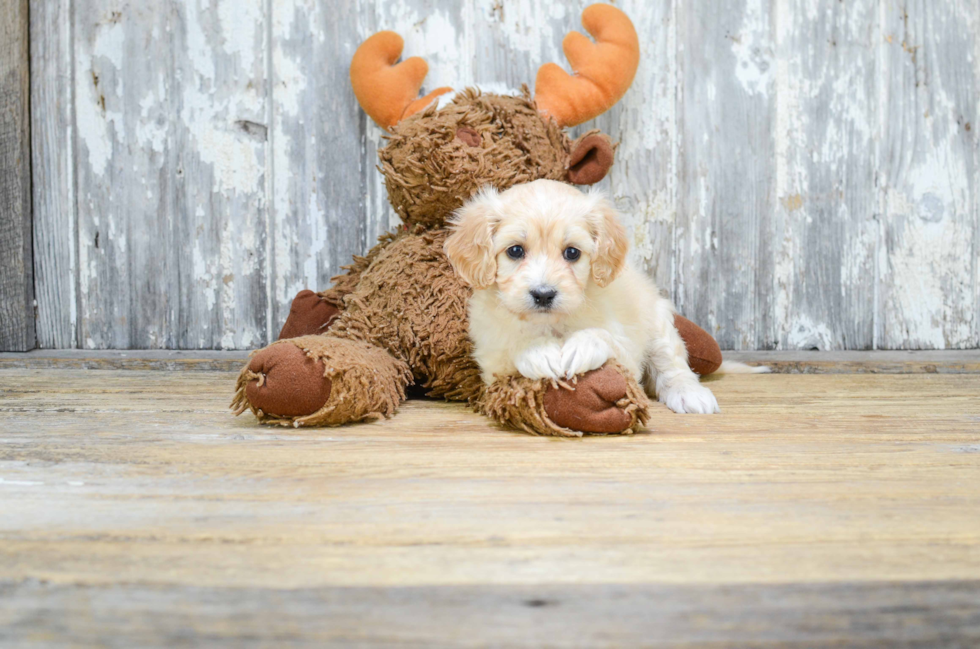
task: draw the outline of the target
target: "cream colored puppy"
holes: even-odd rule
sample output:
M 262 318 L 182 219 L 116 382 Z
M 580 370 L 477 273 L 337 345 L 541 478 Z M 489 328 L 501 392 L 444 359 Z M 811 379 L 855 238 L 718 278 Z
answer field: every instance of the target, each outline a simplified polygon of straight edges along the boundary
M 497 376 L 520 375 L 533 379 L 568 379 L 615 359 L 629 370 L 648 392 L 677 413 L 718 413 L 717 399 L 689 368 L 685 346 L 673 323 L 674 309 L 650 279 L 627 264 L 628 239 L 614 206 L 597 192 L 583 193 L 570 185 L 550 180 L 540 180 L 499 193 L 487 188 L 455 213 L 452 233 L 444 248 L 455 270 L 474 290 L 469 306 L 469 331 L 483 379 L 489 385 Z

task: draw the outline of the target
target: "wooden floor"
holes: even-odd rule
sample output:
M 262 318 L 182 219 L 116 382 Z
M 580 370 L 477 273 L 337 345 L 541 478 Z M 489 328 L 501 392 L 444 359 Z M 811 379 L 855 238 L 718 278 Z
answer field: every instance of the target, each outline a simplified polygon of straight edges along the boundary
M 710 381 L 724 412 L 716 416 L 678 416 L 658 407 L 648 434 L 575 440 L 530 437 L 499 429 L 460 405 L 410 400 L 391 421 L 332 429 L 272 429 L 227 412 L 234 376 L 225 372 L 2 369 L 0 373 L 0 646 L 288 646 L 338 644 L 589 646 L 980 646 L 980 374 L 729 376 Z

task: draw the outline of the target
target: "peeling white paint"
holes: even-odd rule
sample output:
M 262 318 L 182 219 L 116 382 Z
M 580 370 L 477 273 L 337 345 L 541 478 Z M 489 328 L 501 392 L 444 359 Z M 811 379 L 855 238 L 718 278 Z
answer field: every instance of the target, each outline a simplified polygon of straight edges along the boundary
M 742 23 L 738 33 L 731 36 L 734 59 L 734 74 L 747 94 L 754 95 L 770 95 L 774 69 L 770 34 L 769 3 L 762 0 L 746 0 Z
M 794 318 L 787 332 L 787 345 L 788 349 L 821 350 L 831 350 L 837 347 L 835 336 L 827 324 L 823 322 L 815 322 L 805 315 L 801 314 Z
M 219 0 L 217 10 L 222 38 L 221 43 L 225 52 L 239 57 L 238 65 L 241 69 L 248 70 L 254 69 L 257 57 L 261 54 L 261 45 L 262 39 L 259 35 L 259 31 L 265 24 L 265 3 L 253 0 L 249 1 L 235 0 Z
M 898 5 L 862 0 L 846 3 L 746 0 L 710 14 L 682 3 L 621 0 L 638 29 L 642 58 L 633 87 L 614 110 L 592 122 L 620 142 L 616 166 L 603 185 L 621 209 L 633 242 L 632 258 L 674 294 L 682 310 L 698 308 L 702 325 L 738 346 L 770 339 L 781 347 L 854 345 L 853 316 L 874 318 L 874 343 L 886 347 L 966 347 L 980 345 L 980 283 L 978 273 L 980 170 L 975 147 L 980 19 L 975 3 L 947 0 L 909 7 L 908 34 Z M 302 288 L 324 289 L 324 275 L 400 222 L 389 206 L 382 176 L 373 168 L 383 132 L 367 121 L 360 152 L 331 160 L 330 147 L 366 120 L 353 112 L 345 71 L 357 43 L 377 29 L 395 29 L 406 38 L 404 57 L 423 56 L 431 67 L 424 89 L 477 85 L 494 92 L 515 92 L 546 61 L 569 69 L 559 44 L 568 31 L 579 30 L 582 4 L 530 0 L 433 6 L 416 0 L 357 4 L 339 9 L 312 0 L 180 2 L 170 5 L 127 5 L 119 20 L 75 20 L 74 123 L 70 172 L 78 168 L 78 221 L 70 232 L 72 304 L 77 341 L 92 349 L 127 340 L 133 321 L 154 345 L 174 344 L 173 324 L 189 316 L 200 324 L 187 338 L 200 346 L 231 348 L 261 344 L 276 331 L 292 296 Z M 165 290 L 178 265 L 186 295 L 167 295 L 168 305 L 142 313 L 130 285 Z M 180 39 L 180 49 L 138 63 L 131 55 L 137 43 L 161 43 Z M 142 259 L 156 233 L 192 232 L 187 241 L 159 242 L 179 249 Z M 75 13 L 109 17 L 116 2 L 85 0 Z M 353 181 L 348 193 L 322 190 L 340 167 Z M 753 118 L 771 113 L 772 149 Z M 840 264 L 812 266 L 808 256 L 822 249 Z M 745 217 L 745 231 L 724 232 L 725 219 Z M 707 26 L 712 39 L 687 43 L 689 31 Z M 751 139 L 732 124 L 758 129 Z M 351 215 L 336 209 L 355 202 Z

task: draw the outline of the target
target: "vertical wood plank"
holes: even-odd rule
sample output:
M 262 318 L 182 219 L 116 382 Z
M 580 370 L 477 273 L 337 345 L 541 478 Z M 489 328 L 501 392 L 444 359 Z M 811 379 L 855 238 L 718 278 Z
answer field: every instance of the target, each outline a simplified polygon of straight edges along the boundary
M 260 346 L 266 339 L 265 263 L 267 111 L 265 1 L 189 0 L 165 4 L 136 4 L 113 0 L 77 0 L 75 11 L 75 59 L 79 225 L 80 345 L 89 348 L 232 348 Z
M 0 0 L 0 351 L 25 351 L 35 347 L 31 203 L 31 192 L 29 92 L 29 20 L 27 0 Z
M 816 0 L 790 0 L 777 8 L 776 97 L 776 218 L 773 225 L 775 314 L 773 338 L 782 349 L 870 349 L 873 344 L 874 265 L 877 240 L 874 140 L 876 109 L 875 55 L 877 48 L 877 3 L 873 0 L 857 0 L 845 3 Z
M 272 336 L 276 336 L 287 316 L 291 299 L 301 289 L 321 290 L 329 286 L 331 277 L 374 242 L 376 234 L 368 238 L 363 190 L 365 180 L 364 139 L 365 119 L 353 94 L 349 78 L 349 63 L 359 43 L 356 3 L 324 3 L 313 0 L 290 0 L 271 3 L 272 19 L 273 106 L 272 163 L 275 169 L 273 223 L 274 252 Z
M 770 0 L 728 0 L 713 5 L 709 16 L 699 3 L 678 4 L 679 132 L 676 302 L 679 310 L 714 335 L 723 349 L 773 348 L 772 280 L 773 272 L 772 238 L 775 190 L 773 121 L 774 111 L 774 44 Z
M 78 338 L 80 348 L 150 348 L 173 347 L 176 341 L 174 312 L 178 294 L 178 273 L 173 263 L 174 181 L 170 159 L 174 152 L 173 23 L 169 6 L 149 4 L 134 5 L 120 0 L 74 0 L 75 57 L 76 169 L 78 218 L 79 308 Z
M 980 87 L 977 41 L 980 37 L 980 7 L 975 0 L 898 0 L 881 3 L 880 80 L 881 99 L 879 177 L 882 238 L 878 269 L 878 346 L 884 348 L 963 348 L 979 346 L 978 325 L 977 259 L 980 252 L 978 236 L 978 118 Z
M 244 349 L 263 346 L 268 339 L 266 287 L 271 278 L 266 245 L 268 237 L 270 132 L 269 30 L 267 0 L 182 0 L 173 4 L 173 42 L 166 52 L 173 60 L 171 101 L 177 118 L 167 162 L 173 182 L 173 208 L 170 235 L 172 258 L 165 262 L 172 265 L 178 289 L 167 316 L 176 326 L 171 343 L 179 348 Z M 300 170 L 285 168 L 283 177 Z
M 77 312 L 76 217 L 74 175 L 74 141 L 71 0 L 33 0 L 30 7 L 31 39 L 31 97 L 35 279 L 37 307 L 37 341 L 40 348 L 73 348 L 77 346 L 76 328 Z

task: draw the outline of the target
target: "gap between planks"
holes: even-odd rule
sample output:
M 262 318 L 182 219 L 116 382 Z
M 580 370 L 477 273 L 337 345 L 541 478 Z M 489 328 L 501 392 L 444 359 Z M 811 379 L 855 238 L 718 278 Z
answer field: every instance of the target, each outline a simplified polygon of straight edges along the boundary
M 797 374 L 916 374 L 920 373 L 963 374 L 980 373 L 980 350 L 927 350 L 897 351 L 780 351 L 724 352 L 725 358 L 754 365 L 769 365 L 775 373 Z M 0 369 L 70 369 L 220 371 L 237 372 L 247 360 L 249 351 L 178 350 L 35 350 L 27 353 L 8 352 L 0 354 Z

